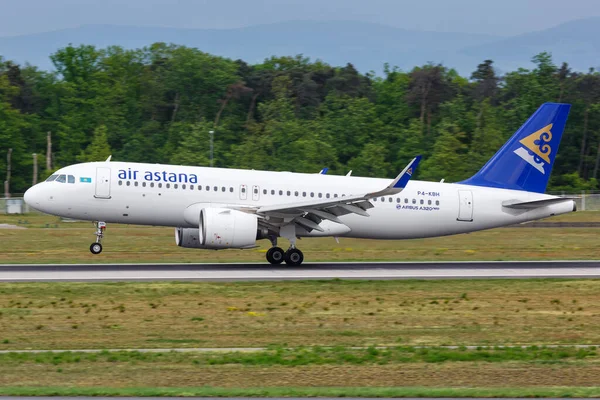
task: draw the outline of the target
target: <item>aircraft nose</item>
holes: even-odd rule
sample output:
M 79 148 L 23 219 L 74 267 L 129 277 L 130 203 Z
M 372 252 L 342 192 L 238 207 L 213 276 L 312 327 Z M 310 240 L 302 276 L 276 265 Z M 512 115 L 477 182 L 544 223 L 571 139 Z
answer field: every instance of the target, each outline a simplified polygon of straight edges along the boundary
M 40 191 L 40 187 L 39 185 L 35 185 L 27 190 L 24 194 L 24 201 L 31 207 L 38 209 L 40 205 L 41 195 Z

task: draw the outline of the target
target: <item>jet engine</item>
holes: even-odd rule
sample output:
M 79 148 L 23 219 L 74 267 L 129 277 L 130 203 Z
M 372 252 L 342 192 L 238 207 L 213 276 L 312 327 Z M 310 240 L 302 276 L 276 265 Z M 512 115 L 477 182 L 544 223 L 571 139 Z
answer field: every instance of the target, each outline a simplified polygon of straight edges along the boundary
M 257 216 L 239 211 L 225 208 L 209 208 L 200 209 L 199 228 L 176 228 L 175 233 L 176 244 L 181 247 L 190 248 L 215 249 L 238 248 L 247 248 L 254 247 L 256 242 L 258 229 L 258 223 Z

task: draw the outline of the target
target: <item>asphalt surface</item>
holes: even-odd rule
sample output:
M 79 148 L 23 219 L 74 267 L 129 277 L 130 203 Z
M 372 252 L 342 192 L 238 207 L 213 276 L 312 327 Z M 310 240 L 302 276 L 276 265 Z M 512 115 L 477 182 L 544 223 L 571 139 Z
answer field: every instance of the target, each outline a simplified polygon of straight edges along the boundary
M 277 266 L 261 264 L 73 264 L 50 265 L 26 264 L 0 265 L 0 282 L 40 281 L 265 281 L 326 279 L 446 279 L 499 278 L 600 278 L 600 261 L 545 261 L 523 262 L 518 261 L 498 262 L 402 262 L 394 263 L 387 262 L 375 263 L 306 263 L 299 267 Z

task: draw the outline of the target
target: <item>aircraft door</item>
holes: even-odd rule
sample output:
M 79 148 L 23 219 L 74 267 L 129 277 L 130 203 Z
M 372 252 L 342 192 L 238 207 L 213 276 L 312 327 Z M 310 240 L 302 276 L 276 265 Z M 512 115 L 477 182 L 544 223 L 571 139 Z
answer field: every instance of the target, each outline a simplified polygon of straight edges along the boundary
M 252 191 L 252 197 L 253 201 L 258 201 L 260 197 L 260 190 L 259 186 L 255 185 L 254 184 Z
M 457 220 L 460 221 L 473 222 L 473 198 L 472 191 L 467 190 L 463 191 L 458 191 L 459 197 L 459 212 Z
M 240 199 L 243 200 L 247 200 L 247 185 L 242 184 L 241 186 L 240 184 L 240 193 L 239 191 Z
M 97 167 L 96 176 L 95 196 L 93 197 L 99 198 L 110 199 L 110 188 L 111 172 L 110 168 L 102 167 Z

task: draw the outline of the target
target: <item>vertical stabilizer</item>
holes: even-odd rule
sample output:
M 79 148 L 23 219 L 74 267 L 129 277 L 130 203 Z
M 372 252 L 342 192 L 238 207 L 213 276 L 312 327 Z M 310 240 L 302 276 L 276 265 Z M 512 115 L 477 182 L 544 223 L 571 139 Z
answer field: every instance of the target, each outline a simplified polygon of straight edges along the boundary
M 546 189 L 570 109 L 570 104 L 545 103 L 523 124 L 502 148 L 472 177 L 459 183 L 470 185 L 520 190 L 540 193 L 544 193 Z

